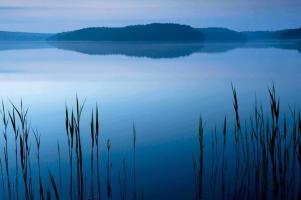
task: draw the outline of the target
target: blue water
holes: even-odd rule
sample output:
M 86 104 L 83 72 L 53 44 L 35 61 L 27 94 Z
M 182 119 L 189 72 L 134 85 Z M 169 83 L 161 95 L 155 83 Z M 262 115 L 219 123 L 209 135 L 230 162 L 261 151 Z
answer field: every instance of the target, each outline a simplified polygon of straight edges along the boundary
M 30 124 L 41 133 L 41 166 L 57 172 L 57 141 L 61 146 L 63 160 L 67 158 L 67 147 L 64 121 L 65 117 L 65 105 L 74 105 L 76 93 L 82 102 L 86 98 L 82 124 L 84 146 L 90 147 L 89 119 L 91 110 L 97 101 L 100 109 L 102 164 L 105 168 L 106 157 L 105 144 L 107 139 L 111 140 L 113 198 L 119 198 L 118 173 L 121 169 L 121 160 L 126 157 L 130 174 L 132 170 L 132 127 L 134 122 L 137 132 L 137 188 L 149 199 L 194 199 L 192 155 L 197 149 L 198 120 L 201 114 L 204 119 L 206 130 L 213 130 L 215 125 L 221 127 L 225 115 L 233 119 L 231 83 L 237 87 L 242 119 L 248 119 L 248 114 L 252 110 L 255 97 L 266 106 L 268 102 L 268 87 L 274 83 L 281 98 L 282 112 L 289 111 L 289 107 L 301 107 L 301 52 L 295 49 L 281 48 L 270 45 L 237 46 L 233 47 L 229 44 L 211 44 L 199 49 L 198 45 L 192 44 L 188 47 L 180 44 L 176 46 L 159 44 L 153 45 L 127 46 L 118 51 L 116 44 L 108 51 L 100 51 L 103 44 L 94 45 L 82 43 L 75 48 L 66 44 L 56 47 L 50 45 L 32 44 L 20 45 L 5 43 L 0 52 L 0 94 L 6 105 L 10 107 L 10 100 L 18 105 L 22 97 L 25 106 L 29 108 Z M 88 164 L 90 157 L 90 149 L 85 147 L 84 156 Z M 167 53 L 174 48 L 175 53 Z M 13 144 L 13 134 L 9 140 Z M 63 165 L 63 170 L 69 165 Z

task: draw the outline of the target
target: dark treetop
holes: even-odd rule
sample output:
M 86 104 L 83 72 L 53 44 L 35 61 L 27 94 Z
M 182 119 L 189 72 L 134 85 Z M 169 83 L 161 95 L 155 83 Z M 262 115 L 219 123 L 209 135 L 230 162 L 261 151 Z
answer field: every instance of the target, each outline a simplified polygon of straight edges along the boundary
M 202 41 L 203 37 L 202 33 L 191 27 L 186 25 L 172 24 L 165 24 L 153 23 L 155 24 L 127 26 L 120 28 L 108 28 L 104 27 L 98 28 L 87 28 L 79 30 L 68 32 L 60 33 L 53 36 L 49 38 L 50 40 L 79 41 L 162 41 L 181 42 L 185 42 Z
M 224 28 L 196 28 L 186 25 L 167 23 L 152 23 L 154 24 L 140 25 L 136 25 L 121 27 L 102 27 L 86 28 L 78 30 L 54 34 L 27 33 L 17 32 L 8 32 L 0 31 L 0 41 L 38 41 L 42 40 L 55 41 L 108 41 L 119 42 L 123 41 L 136 42 L 172 42 L 170 43 L 179 42 L 195 42 L 199 43 L 212 42 L 250 42 L 260 40 L 301 40 L 301 28 L 295 29 L 290 29 L 275 31 L 244 31 L 240 32 Z

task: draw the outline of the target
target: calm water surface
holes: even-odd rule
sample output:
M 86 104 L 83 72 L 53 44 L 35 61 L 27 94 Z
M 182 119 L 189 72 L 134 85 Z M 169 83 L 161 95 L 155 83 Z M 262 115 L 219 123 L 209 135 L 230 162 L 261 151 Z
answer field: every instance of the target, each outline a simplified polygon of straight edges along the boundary
M 224 116 L 233 116 L 232 103 L 231 82 L 237 87 L 241 114 L 246 118 L 252 108 L 256 96 L 263 104 L 267 104 L 268 96 L 267 90 L 274 82 L 281 97 L 282 111 L 288 111 L 289 107 L 301 107 L 301 52 L 293 48 L 278 48 L 274 45 L 263 45 L 244 47 L 227 44 L 213 44 L 202 47 L 193 44 L 182 47 L 181 45 L 122 44 L 121 47 L 110 44 L 58 44 L 54 46 L 35 44 L 18 45 L 6 43 L 0 50 L 0 94 L 7 106 L 9 106 L 9 100 L 19 105 L 21 97 L 29 111 L 31 125 L 42 134 L 41 148 L 42 166 L 57 171 L 57 142 L 61 144 L 63 160 L 67 159 L 65 125 L 65 105 L 74 105 L 76 93 L 83 102 L 86 98 L 82 124 L 84 145 L 89 146 L 90 134 L 88 128 L 91 109 L 97 102 L 100 108 L 102 149 L 103 155 L 107 155 L 104 144 L 109 137 L 112 143 L 112 165 L 113 199 L 119 195 L 117 175 L 121 168 L 121 160 L 127 158 L 129 171 L 131 171 L 132 153 L 132 127 L 134 122 L 137 130 L 137 187 L 139 191 L 143 190 L 145 196 L 151 199 L 184 198 L 194 198 L 192 153 L 197 150 L 198 121 L 201 114 L 205 120 L 206 130 L 212 130 L 215 125 L 221 126 Z M 89 163 L 89 147 L 84 152 Z M 102 155 L 102 165 L 105 165 L 105 159 Z

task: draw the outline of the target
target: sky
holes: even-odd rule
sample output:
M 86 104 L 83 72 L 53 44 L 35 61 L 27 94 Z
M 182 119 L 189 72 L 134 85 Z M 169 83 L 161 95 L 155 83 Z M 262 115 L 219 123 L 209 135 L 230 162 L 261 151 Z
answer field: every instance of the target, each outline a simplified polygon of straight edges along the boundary
M 136 24 L 144 24 L 156 22 L 166 22 L 186 24 L 196 27 L 225 27 L 240 31 L 247 30 L 275 30 L 301 27 L 301 0 L 0 0 L 0 30 L 31 32 L 47 32 L 52 33 L 78 29 L 88 27 L 110 26 L 115 27 Z

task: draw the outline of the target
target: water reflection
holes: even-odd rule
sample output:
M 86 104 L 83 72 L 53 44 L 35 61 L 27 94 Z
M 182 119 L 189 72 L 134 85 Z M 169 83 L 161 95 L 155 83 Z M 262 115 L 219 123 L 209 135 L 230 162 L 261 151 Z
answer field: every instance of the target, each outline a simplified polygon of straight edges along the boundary
M 24 42 L 20 41 L 14 41 L 16 42 L 8 41 L 1 41 L 0 44 L 0 51 L 14 50 L 18 50 L 35 49 L 52 48 L 54 47 L 49 44 L 49 43 L 42 41 L 36 41 L 38 42 L 30 41 L 31 42 L 27 41 L 27 43 L 25 40 Z
M 212 173 L 209 160 L 216 150 L 211 148 L 211 139 L 216 126 L 219 145 L 222 138 L 221 128 L 226 114 L 227 118 L 229 135 L 234 135 L 230 130 L 234 115 L 232 105 L 231 82 L 237 86 L 240 117 L 242 123 L 249 119 L 249 114 L 253 109 L 255 94 L 259 102 L 263 102 L 266 114 L 270 112 L 267 88 L 274 81 L 281 100 L 281 113 L 290 113 L 290 108 L 300 108 L 301 96 L 297 94 L 301 92 L 300 54 L 295 51 L 281 50 L 296 48 L 289 45 L 282 45 L 281 49 L 275 44 L 263 44 L 259 43 L 239 46 L 231 44 L 190 45 L 190 49 L 199 48 L 197 52 L 191 51 L 193 55 L 174 59 L 156 59 L 140 58 L 116 55 L 104 56 L 93 56 L 70 50 L 61 50 L 47 44 L 28 45 L 20 43 L 6 47 L 7 51 L 0 51 L 0 94 L 11 111 L 11 101 L 20 107 L 20 99 L 24 99 L 24 107 L 29 107 L 29 120 L 33 128 L 38 130 L 41 135 L 41 164 L 43 180 L 46 187 L 49 179 L 48 168 L 52 172 L 59 188 L 63 191 L 61 198 L 69 192 L 69 171 L 67 138 L 65 131 L 65 106 L 74 107 L 75 94 L 79 95 L 81 102 L 87 97 L 82 120 L 83 158 L 86 172 L 85 177 L 92 177 L 90 167 L 90 130 L 91 110 L 98 101 L 100 110 L 101 137 L 100 144 L 100 173 L 104 200 L 106 195 L 107 169 L 110 169 L 109 177 L 112 199 L 119 199 L 119 172 L 122 180 L 127 179 L 128 196 L 133 194 L 133 122 L 137 133 L 137 149 L 136 160 L 137 194 L 145 193 L 145 199 L 194 199 L 194 182 L 192 160 L 193 151 L 198 164 L 198 126 L 200 114 L 202 114 L 205 126 L 204 135 L 204 187 L 202 197 L 210 199 L 211 194 L 219 194 L 219 188 L 211 187 L 214 183 L 210 177 L 217 177 L 222 173 L 226 173 L 224 194 L 232 193 L 229 188 L 233 184 L 229 177 L 234 177 L 235 173 L 230 173 L 230 163 L 235 155 L 230 147 L 234 139 L 227 140 L 226 152 L 227 168 L 225 172 Z M 62 171 L 63 188 L 60 184 L 60 168 L 58 164 L 57 145 L 59 141 L 61 151 Z M 109 138 L 112 144 L 110 155 L 111 168 L 107 166 L 107 142 Z M 35 162 L 35 143 L 32 143 L 33 164 Z M 36 181 L 38 169 L 32 168 Z M 14 180 L 13 167 L 10 171 L 12 183 Z M 10 165 L 14 165 L 14 156 L 9 159 Z M 96 172 L 94 172 L 94 185 L 97 185 Z M 9 136 L 12 142 L 14 136 L 10 130 Z M 172 45 L 165 44 L 165 48 L 171 49 Z M 215 164 L 222 165 L 222 160 L 218 160 Z M 91 181 L 89 178 L 84 182 L 89 185 Z M 240 185 L 245 186 L 249 181 L 245 181 Z M 10 151 L 14 153 L 13 142 Z M 81 45 L 89 47 L 88 42 Z M 159 48 L 153 45 L 153 51 Z M 227 52 L 228 53 L 211 53 L 209 52 Z M 240 161 L 244 165 L 244 157 Z M 87 195 L 92 192 L 87 189 Z M 200 169 L 196 167 L 197 174 Z M 0 47 L 5 49 L 5 45 Z
M 172 43 L 158 43 L 136 42 L 1 42 L 0 51 L 9 50 L 35 49 L 50 48 L 57 48 L 59 49 L 73 51 L 89 55 L 122 55 L 134 57 L 145 57 L 154 59 L 165 58 L 175 58 L 189 56 L 196 53 L 221 53 L 230 51 L 239 48 L 275 48 L 280 49 L 295 50 L 301 53 L 301 42 L 298 40 L 294 40 L 290 41 L 270 41 L 246 43 Z

